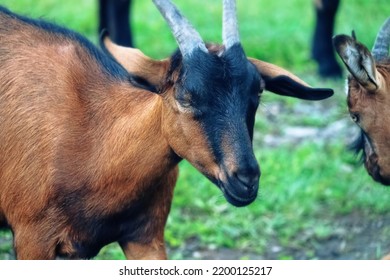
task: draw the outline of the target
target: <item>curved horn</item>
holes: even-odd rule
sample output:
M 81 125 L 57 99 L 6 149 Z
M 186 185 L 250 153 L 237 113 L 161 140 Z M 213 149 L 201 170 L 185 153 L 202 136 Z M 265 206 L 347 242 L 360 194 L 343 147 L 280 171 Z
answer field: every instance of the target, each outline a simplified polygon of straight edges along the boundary
M 387 18 L 387 19 L 381 28 L 377 35 L 374 46 L 372 50 L 372 54 L 377 61 L 379 61 L 383 59 L 388 57 L 389 53 L 390 37 L 390 18 Z
M 179 11 L 175 5 L 168 0 L 152 0 L 160 12 L 167 22 L 177 42 L 183 57 L 191 55 L 194 49 L 198 48 L 203 51 L 207 53 L 207 49 L 200 35 L 183 15 Z
M 234 0 L 223 0 L 223 36 L 223 42 L 225 46 L 226 49 L 228 49 L 233 45 L 239 43 L 240 43 L 238 28 L 236 9 L 236 1 Z

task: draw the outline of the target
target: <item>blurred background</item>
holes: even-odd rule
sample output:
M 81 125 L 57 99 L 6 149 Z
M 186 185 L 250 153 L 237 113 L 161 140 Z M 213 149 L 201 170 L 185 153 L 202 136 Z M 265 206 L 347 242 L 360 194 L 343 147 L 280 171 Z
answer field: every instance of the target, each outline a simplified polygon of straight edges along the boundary
M 170 259 L 377 259 L 390 252 L 390 189 L 373 182 L 359 163 L 359 157 L 347 149 L 358 133 L 348 115 L 344 91 L 345 79 L 323 79 L 317 73 L 317 65 L 311 58 L 311 46 L 315 22 L 315 12 L 313 0 L 239 0 L 237 4 L 241 41 L 247 55 L 279 65 L 293 72 L 315 87 L 332 87 L 336 94 L 328 100 L 317 102 L 305 101 L 276 96 L 269 92 L 264 92 L 255 125 L 254 149 L 261 166 L 262 174 L 258 199 L 246 208 L 235 208 L 227 203 L 218 189 L 186 162 L 180 163 L 180 174 L 171 211 L 166 228 L 166 240 Z M 16 12 L 29 16 L 42 18 L 78 31 L 94 42 L 98 43 L 98 0 L 17 0 L 0 0 L 0 4 Z M 166 24 L 151 1 L 133 0 L 131 18 L 134 44 L 146 54 L 157 59 L 169 56 L 177 46 Z M 386 18 L 390 16 L 390 5 L 388 0 L 363 0 L 345 1 L 341 0 L 335 23 L 335 34 L 356 32 L 358 39 L 371 49 L 379 28 Z M 222 1 L 174 0 L 176 4 L 195 26 L 205 41 L 221 43 L 221 16 Z M 0 259 L 14 259 L 11 232 L 3 229 L 0 233 Z M 102 249 L 97 259 L 123 259 L 124 255 L 115 243 Z

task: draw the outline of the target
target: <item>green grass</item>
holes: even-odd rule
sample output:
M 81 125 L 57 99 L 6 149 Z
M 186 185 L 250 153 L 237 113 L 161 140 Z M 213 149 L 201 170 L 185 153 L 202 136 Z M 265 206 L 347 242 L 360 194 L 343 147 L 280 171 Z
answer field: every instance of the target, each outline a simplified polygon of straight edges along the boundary
M 295 113 L 295 107 L 303 101 L 279 97 L 265 92 L 256 123 L 256 137 L 255 152 L 262 168 L 261 184 L 259 197 L 250 207 L 236 208 L 227 204 L 220 191 L 187 162 L 181 162 L 179 180 L 175 192 L 174 201 L 166 229 L 166 241 L 170 248 L 181 248 L 187 239 L 197 238 L 203 246 L 235 248 L 261 253 L 266 249 L 268 239 L 277 239 L 282 245 L 294 243 L 297 247 L 306 245 L 296 238 L 302 231 L 311 230 L 318 239 L 329 237 L 333 229 L 332 220 L 339 216 L 358 211 L 373 216 L 390 211 L 390 190 L 373 182 L 362 167 L 357 165 L 355 156 L 347 150 L 345 135 L 335 135 L 331 141 L 314 143 L 310 141 L 285 144 L 276 148 L 263 145 L 262 141 L 263 135 L 282 133 L 281 125 L 305 126 L 322 128 L 330 123 L 346 118 L 345 97 L 343 92 L 344 81 L 324 81 L 315 76 L 316 66 L 310 59 L 310 43 L 314 20 L 314 15 L 311 0 L 285 0 L 265 1 L 242 0 L 238 2 L 240 33 L 244 47 L 248 55 L 277 64 L 300 74 L 312 85 L 334 87 L 337 94 L 329 101 L 324 102 L 331 108 L 326 116 L 317 111 L 315 103 L 304 103 L 314 109 L 308 114 Z M 36 17 L 43 17 L 74 29 L 97 43 L 97 0 L 44 1 L 26 0 L 0 0 L 2 4 L 18 12 Z M 342 1 L 336 24 L 336 33 L 349 33 L 354 28 L 359 39 L 371 47 L 378 28 L 390 13 L 389 0 L 357 0 L 353 1 Z M 148 55 L 158 59 L 169 55 L 176 47 L 173 38 L 161 17 L 150 1 L 134 0 L 133 19 L 136 45 Z M 206 41 L 221 42 L 221 1 L 207 1 L 207 7 L 194 0 L 176 0 L 177 4 L 194 24 Z M 282 104 L 283 111 L 277 114 L 276 127 L 264 117 L 269 104 Z M 117 245 L 110 245 L 102 250 L 98 258 L 124 258 Z M 9 246 L 0 244 L 0 252 L 10 250 Z M 290 259 L 290 255 L 281 255 L 280 259 Z M 170 256 L 175 259 L 183 257 L 179 254 Z

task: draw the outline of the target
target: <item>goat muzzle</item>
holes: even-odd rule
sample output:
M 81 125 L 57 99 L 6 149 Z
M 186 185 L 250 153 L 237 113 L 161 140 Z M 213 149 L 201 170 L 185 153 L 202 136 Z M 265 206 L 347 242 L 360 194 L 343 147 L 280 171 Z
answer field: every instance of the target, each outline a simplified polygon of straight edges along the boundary
M 220 188 L 224 195 L 227 201 L 231 204 L 237 207 L 242 207 L 250 204 L 256 199 L 258 191 L 259 186 L 260 172 L 258 165 L 246 169 L 233 172 L 224 172 L 223 179 L 219 179 L 218 187 Z

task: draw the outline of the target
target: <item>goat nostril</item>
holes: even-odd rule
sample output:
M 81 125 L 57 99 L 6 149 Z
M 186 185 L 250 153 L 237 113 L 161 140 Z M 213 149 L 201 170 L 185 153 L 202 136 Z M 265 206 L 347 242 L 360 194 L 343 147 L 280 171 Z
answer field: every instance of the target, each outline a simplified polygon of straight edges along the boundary
M 256 186 L 258 182 L 259 178 L 259 175 L 257 174 L 252 175 L 239 173 L 236 173 L 236 178 L 245 186 L 248 191 L 252 191 Z

